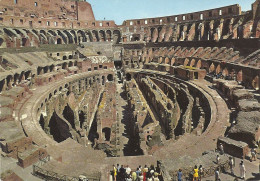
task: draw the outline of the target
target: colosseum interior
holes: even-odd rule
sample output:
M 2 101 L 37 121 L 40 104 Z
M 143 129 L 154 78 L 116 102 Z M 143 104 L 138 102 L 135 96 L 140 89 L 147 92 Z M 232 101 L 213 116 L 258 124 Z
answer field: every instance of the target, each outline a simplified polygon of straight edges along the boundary
M 259 90 L 260 78 L 260 0 L 256 0 L 249 11 L 243 12 L 238 4 L 185 14 L 151 18 L 126 20 L 120 25 L 116 25 L 114 21 L 96 20 L 91 5 L 83 0 L 0 0 L 0 114 L 1 176 L 3 180 L 29 181 L 48 180 L 70 180 L 109 181 L 112 164 L 129 165 L 133 171 L 140 165 L 154 165 L 162 169 L 160 180 L 168 181 L 176 180 L 177 171 L 181 168 L 187 181 L 195 165 L 203 165 L 205 181 L 214 178 L 215 169 L 220 168 L 221 174 L 229 171 L 228 159 L 231 155 L 236 159 L 244 159 L 248 168 L 246 176 L 252 180 L 260 179 L 253 173 L 258 173 L 259 161 L 250 163 L 251 149 L 256 147 L 259 154 L 260 126 L 260 94 Z M 223 144 L 225 153 L 220 155 L 220 163 L 215 162 L 220 144 Z

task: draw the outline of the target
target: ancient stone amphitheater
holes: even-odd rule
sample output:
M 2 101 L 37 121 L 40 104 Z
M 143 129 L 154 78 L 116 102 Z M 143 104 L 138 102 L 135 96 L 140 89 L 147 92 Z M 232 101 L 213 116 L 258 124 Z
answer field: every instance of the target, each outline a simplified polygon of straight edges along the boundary
M 5 163 L 15 162 L 25 170 L 31 168 L 27 176 L 13 171 L 8 177 L 18 180 L 79 180 L 80 174 L 91 180 L 108 180 L 108 176 L 113 164 L 127 164 L 133 169 L 140 165 L 160 165 L 164 181 L 176 180 L 177 171 L 180 167 L 187 178 L 194 164 L 205 166 L 205 178 L 214 175 L 215 168 L 227 169 L 228 154 L 240 158 L 247 158 L 251 148 L 259 144 L 260 134 L 260 94 L 259 90 L 260 78 L 260 52 L 259 48 L 260 24 L 260 0 L 255 0 L 250 11 L 242 12 L 240 5 L 235 5 L 186 14 L 124 21 L 122 25 L 116 25 L 114 21 L 99 21 L 95 20 L 91 5 L 85 1 L 75 0 L 28 0 L 20 1 L 0 0 L 0 121 L 1 167 L 6 169 Z M 221 155 L 221 164 L 214 163 L 217 148 L 221 142 L 224 146 L 225 155 Z

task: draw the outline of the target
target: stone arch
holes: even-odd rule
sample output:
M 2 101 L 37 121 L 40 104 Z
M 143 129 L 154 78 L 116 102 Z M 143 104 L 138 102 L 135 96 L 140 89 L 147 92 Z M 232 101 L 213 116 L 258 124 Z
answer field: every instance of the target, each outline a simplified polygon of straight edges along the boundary
M 58 142 L 58 143 L 63 141 L 70 137 L 72 137 L 71 132 L 70 134 L 69 126 L 57 115 L 55 111 L 54 111 L 49 122 L 50 133 L 53 137 L 54 140 Z
M 160 65 L 163 61 L 163 57 L 160 56 L 158 60 L 158 62 Z
M 193 67 L 194 67 L 195 63 L 196 65 L 196 60 L 194 59 L 193 58 L 190 62 L 190 66 Z
M 106 41 L 106 34 L 104 30 L 100 30 L 99 33 L 100 37 L 100 41 L 104 41 L 102 42 Z
M 183 65 L 186 66 L 189 64 L 189 60 L 190 59 L 186 58 Z
M 236 78 L 237 82 L 242 83 L 243 79 L 243 71 L 241 70 L 240 69 L 237 73 Z
M 175 59 L 176 58 L 172 57 L 171 62 L 171 66 L 174 66 L 175 64 Z
M 88 37 L 90 42 L 93 42 L 93 34 L 89 31 L 86 32 L 87 36 Z
M 62 42 L 61 38 L 57 38 L 57 44 L 62 44 Z
M 73 30 L 70 31 L 71 33 L 74 37 L 74 42 L 77 43 L 78 42 L 77 37 L 77 35 L 75 31 Z
M 4 40 L 1 36 L 0 38 L 0 47 L 2 47 L 4 42 Z
M 66 30 L 64 30 L 64 32 L 67 36 L 68 38 L 68 42 L 69 44 L 73 44 L 74 42 L 74 40 L 72 34 Z
M 65 54 L 63 57 L 63 60 L 67 60 L 68 58 Z
M 198 60 L 196 66 L 196 68 L 200 69 L 202 64 L 201 60 Z
M 94 30 L 92 31 L 93 39 L 94 42 L 99 42 L 100 41 L 98 33 L 96 30 Z
M 14 74 L 13 86 L 17 84 L 19 82 L 19 78 L 21 76 L 17 73 Z
M 105 141 L 110 141 L 111 132 L 111 128 L 106 127 L 102 129 L 102 133 L 104 137 Z
M 58 30 L 57 31 L 58 35 L 61 37 L 62 37 L 63 42 L 66 44 L 68 44 L 68 39 L 67 41 L 66 33 L 65 35 L 62 31 Z M 58 45 L 58 42 L 57 43 Z
M 113 39 L 116 44 L 118 44 L 121 40 L 121 34 L 119 30 L 114 30 L 113 33 Z
M 63 111 L 63 112 L 62 114 L 64 118 L 71 124 L 72 128 L 76 129 L 75 128 L 75 119 L 74 112 L 71 107 L 67 104 L 64 108 Z
M 52 30 L 48 30 L 47 35 L 48 33 L 51 34 L 53 36 L 57 36 L 56 32 Z
M 106 33 L 106 39 L 109 41 L 113 40 L 112 39 L 112 34 L 111 30 L 107 30 Z
M 216 70 L 215 69 L 216 74 L 218 74 L 222 72 L 222 70 L 220 65 L 221 64 L 217 65 Z
M 222 72 L 223 76 L 228 76 L 229 74 L 229 72 L 227 68 L 224 68 Z
M 77 33 L 78 37 L 78 41 L 79 43 L 83 42 L 87 42 L 87 40 L 85 32 L 81 30 L 78 30 Z
M 259 77 L 257 74 L 257 77 L 256 75 L 252 81 L 252 86 L 255 90 L 259 90 Z
M 169 57 L 165 57 L 165 64 L 170 64 L 170 60 Z
M 129 73 L 127 73 L 126 76 L 126 81 L 130 81 L 132 78 L 131 74 Z
M 209 73 L 211 73 L 215 72 L 215 67 L 214 63 L 212 63 L 209 68 Z

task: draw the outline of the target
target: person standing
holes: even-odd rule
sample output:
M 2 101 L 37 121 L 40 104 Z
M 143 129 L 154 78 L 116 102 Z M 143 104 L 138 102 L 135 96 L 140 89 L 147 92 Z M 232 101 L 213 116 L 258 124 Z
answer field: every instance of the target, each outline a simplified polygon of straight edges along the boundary
M 131 169 L 127 164 L 126 170 L 126 174 L 129 175 L 130 175 L 131 171 Z
M 117 179 L 116 180 L 117 176 L 117 167 L 116 169 L 115 165 L 113 165 L 113 180 L 116 181 Z
M 198 176 L 199 178 L 198 172 L 198 170 L 197 166 L 195 166 L 194 171 L 193 177 L 193 181 L 198 181 Z
M 204 176 L 204 171 L 202 165 L 200 165 L 199 168 L 199 180 L 201 181 L 202 179 L 203 174 Z
M 141 172 L 138 167 L 136 170 L 137 179 L 138 178 Z
M 182 181 L 182 178 L 183 174 L 181 169 L 180 168 L 177 174 L 178 181 Z
M 220 180 L 219 173 L 220 175 L 219 171 L 219 168 L 217 168 L 215 172 L 215 181 L 219 181 Z
M 218 154 L 216 158 L 216 163 L 219 164 L 220 162 L 220 158 Z
M 232 175 L 234 175 L 234 161 L 233 157 L 229 157 L 229 164 L 230 170 Z
M 137 173 L 133 171 L 132 174 L 132 180 L 135 181 L 137 180 Z
M 257 149 L 253 148 L 251 150 L 251 161 L 256 161 L 256 150 Z
M 245 166 L 243 160 L 242 160 L 240 164 L 240 175 L 241 179 L 244 179 L 245 181 L 245 175 L 246 171 Z
M 222 143 L 221 142 L 219 147 L 220 151 L 220 154 L 223 155 L 224 153 L 224 148 Z
M 125 170 L 122 164 L 119 172 L 120 177 L 119 175 L 119 177 L 120 181 L 125 180 Z

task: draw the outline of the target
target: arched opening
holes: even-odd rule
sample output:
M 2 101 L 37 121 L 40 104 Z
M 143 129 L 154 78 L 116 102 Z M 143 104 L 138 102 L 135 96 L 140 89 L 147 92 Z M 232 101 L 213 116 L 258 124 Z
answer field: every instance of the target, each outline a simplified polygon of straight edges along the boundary
M 62 44 L 62 42 L 61 38 L 58 38 L 57 40 L 57 44 Z
M 108 82 L 109 81 L 113 81 L 113 75 L 111 74 L 110 73 L 107 77 Z
M 215 71 L 215 65 L 213 63 L 210 65 L 209 72 L 210 73 L 216 72 Z
M 80 111 L 79 116 L 80 128 L 83 128 L 83 124 L 85 120 L 85 116 L 87 116 L 84 114 L 87 114 L 82 111 Z
M 243 79 L 243 73 L 241 69 L 240 72 L 239 70 L 236 76 L 236 79 L 238 83 L 242 83 Z
M 63 58 L 63 60 L 67 60 L 67 56 L 64 55 Z
M 196 68 L 200 69 L 201 67 L 201 60 L 198 60 L 197 65 L 196 63 Z
M 22 38 L 22 45 L 23 47 L 26 46 L 27 38 Z
M 190 67 L 193 67 L 195 64 L 196 63 L 195 59 L 192 59 L 190 63 Z
M 63 141 L 72 136 L 70 132 L 69 131 L 69 127 L 63 120 L 59 118 L 55 112 L 54 111 L 53 115 L 52 115 L 49 123 L 50 133 L 53 137 L 54 140 L 58 142 L 58 143 Z
M 129 81 L 132 79 L 131 74 L 127 73 L 126 76 L 126 80 Z
M 105 83 L 105 78 L 106 77 L 102 76 L 102 85 L 106 84 Z
M 3 44 L 4 40 L 1 38 L 0 39 L 0 48 Z
M 74 119 L 75 119 L 73 110 L 71 109 L 69 105 L 66 105 L 63 111 L 63 115 L 66 120 L 71 124 L 72 128 L 76 129 L 75 128 L 75 123 Z
M 73 56 L 71 55 L 69 55 L 69 59 L 73 59 Z
M 257 76 L 253 79 L 252 83 L 252 87 L 256 90 L 259 90 L 259 76 Z
M 39 123 L 43 130 L 44 130 L 44 125 L 45 123 L 43 115 L 41 114 L 40 118 Z
M 113 33 L 114 39 L 114 41 L 117 45 L 120 41 L 121 39 L 121 34 L 119 30 L 115 30 Z
M 111 129 L 107 127 L 105 128 L 103 128 L 102 131 L 103 135 L 105 139 L 105 141 L 110 141 Z
M 94 144 L 95 139 L 99 140 L 97 139 L 99 139 L 99 134 L 97 132 L 97 127 L 96 114 L 95 117 L 90 128 L 88 136 L 88 140 L 89 140 Z
M 175 58 L 172 58 L 171 61 L 171 66 L 175 65 Z

